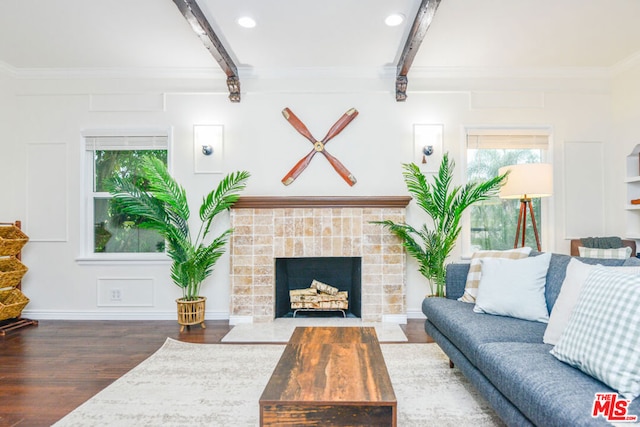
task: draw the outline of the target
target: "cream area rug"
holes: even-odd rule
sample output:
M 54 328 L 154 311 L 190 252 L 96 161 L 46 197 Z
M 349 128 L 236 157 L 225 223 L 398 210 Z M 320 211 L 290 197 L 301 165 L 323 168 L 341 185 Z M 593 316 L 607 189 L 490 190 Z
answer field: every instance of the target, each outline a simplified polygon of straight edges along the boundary
M 193 344 L 167 339 L 164 345 L 153 355 L 55 424 L 56 427 L 127 426 L 179 427 L 208 426 L 238 427 L 259 425 L 259 399 L 283 350 L 285 345 Z M 398 403 L 398 426 L 424 426 L 428 425 L 445 427 L 482 426 L 502 426 L 500 421 L 480 395 L 468 384 L 459 371 L 448 367 L 448 359 L 435 344 L 382 344 L 381 348 L 388 368 Z
M 295 328 L 299 326 L 333 326 L 338 327 L 369 326 L 375 328 L 379 342 L 404 342 L 409 341 L 399 325 L 394 323 L 381 322 L 377 323 L 365 322 L 357 318 L 347 318 L 333 317 L 331 318 L 276 318 L 273 322 L 239 324 L 234 326 L 230 331 L 221 341 L 229 343 L 259 343 L 263 342 L 280 343 L 287 343 Z

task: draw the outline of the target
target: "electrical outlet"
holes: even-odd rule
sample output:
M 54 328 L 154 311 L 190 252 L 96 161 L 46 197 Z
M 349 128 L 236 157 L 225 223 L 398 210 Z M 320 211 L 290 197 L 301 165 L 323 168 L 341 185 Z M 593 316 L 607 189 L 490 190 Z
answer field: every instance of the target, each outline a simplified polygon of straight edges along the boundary
M 122 294 L 120 289 L 115 288 L 110 290 L 110 301 L 121 301 L 122 299 Z

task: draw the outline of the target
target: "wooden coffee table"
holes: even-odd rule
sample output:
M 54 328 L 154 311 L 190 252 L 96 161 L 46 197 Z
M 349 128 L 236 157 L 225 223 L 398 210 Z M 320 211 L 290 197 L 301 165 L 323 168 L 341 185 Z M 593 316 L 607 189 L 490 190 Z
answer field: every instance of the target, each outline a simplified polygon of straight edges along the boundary
M 396 426 L 397 414 L 397 402 L 374 328 L 370 327 L 297 327 L 287 345 L 260 399 L 260 422 L 262 426 L 311 425 L 353 426 Z

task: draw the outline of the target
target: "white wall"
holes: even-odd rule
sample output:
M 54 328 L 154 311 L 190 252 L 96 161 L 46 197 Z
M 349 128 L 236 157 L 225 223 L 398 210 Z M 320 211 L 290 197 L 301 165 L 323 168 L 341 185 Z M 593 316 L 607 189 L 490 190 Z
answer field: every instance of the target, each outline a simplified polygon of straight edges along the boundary
M 1 178 L 10 181 L 12 188 L 0 202 L 0 221 L 24 219 L 27 233 L 31 228 L 41 234 L 51 224 L 55 231 L 41 239 L 33 239 L 24 250 L 24 263 L 30 268 L 22 287 L 31 301 L 24 313 L 36 318 L 175 318 L 174 300 L 181 294 L 168 278 L 168 265 L 80 265 L 75 259 L 80 255 L 81 169 L 81 131 L 88 129 L 169 127 L 173 129 L 173 173 L 185 186 L 196 210 L 203 195 L 216 185 L 221 176 L 193 174 L 193 124 L 223 124 L 225 128 L 225 171 L 245 169 L 253 173 L 245 195 L 325 195 L 348 196 L 407 194 L 401 176 L 401 163 L 414 161 L 412 132 L 414 123 L 442 123 L 445 127 L 444 147 L 457 162 L 457 183 L 463 178 L 463 131 L 465 126 L 544 126 L 553 129 L 552 157 L 555 163 L 556 190 L 551 201 L 552 219 L 548 251 L 569 252 L 565 225 L 567 220 L 580 222 L 585 229 L 594 228 L 594 234 L 611 230 L 622 213 L 615 209 L 607 209 L 607 225 L 588 216 L 565 219 L 564 196 L 573 189 L 564 187 L 562 171 L 564 162 L 581 162 L 580 158 L 564 159 L 564 141 L 599 143 L 607 154 L 603 168 L 616 161 L 618 138 L 613 141 L 610 79 L 597 75 L 579 79 L 574 76 L 478 78 L 410 75 L 408 100 L 404 103 L 395 102 L 393 77 L 361 79 L 319 77 L 304 79 L 243 79 L 242 103 L 230 103 L 222 80 L 102 79 L 98 78 L 53 80 L 0 78 L 0 114 L 10 120 L 0 121 L 1 134 L 14 136 L 0 139 Z M 327 150 L 341 160 L 359 181 L 350 188 L 321 156 L 316 156 L 305 172 L 288 188 L 279 181 L 298 160 L 309 152 L 312 145 L 294 130 L 279 113 L 288 106 L 319 139 L 348 108 L 355 107 L 361 113 L 344 131 L 327 145 Z M 97 307 L 97 281 L 106 278 L 147 278 L 153 282 L 148 307 Z M 61 209 L 53 209 L 57 218 L 52 221 L 47 211 L 29 212 L 29 200 L 38 189 L 33 170 L 25 171 L 29 156 L 42 144 L 67 160 L 65 168 L 53 163 L 35 173 L 44 185 L 57 182 Z M 205 288 L 210 318 L 228 318 L 228 257 L 223 257 Z M 420 316 L 420 304 L 429 287 L 413 261 L 409 261 L 407 279 L 409 316 Z M 407 221 L 415 225 L 425 220 L 411 205 Z M 92 111 L 108 95 L 112 111 Z M 152 105 L 158 99 L 165 101 L 146 111 L 137 111 L 140 105 Z M 451 260 L 458 260 L 463 253 L 460 243 Z M 604 205 L 603 195 L 594 197 L 594 206 Z M 583 171 L 587 177 L 592 171 L 590 166 Z M 640 108 L 638 100 L 632 106 L 637 112 Z M 29 175 L 30 185 L 22 180 Z M 61 211 L 66 217 L 60 222 Z
M 627 175 L 625 159 L 630 155 L 636 145 L 640 144 L 640 66 L 636 66 L 618 74 L 613 78 L 612 91 L 613 107 L 613 119 L 612 124 L 613 138 L 616 142 L 615 148 L 608 159 L 610 165 L 608 177 L 608 184 L 612 191 L 608 206 L 610 220 L 609 227 L 610 234 L 624 235 L 625 230 L 639 230 L 640 211 L 627 212 L 622 209 L 624 205 L 629 203 L 623 182 Z

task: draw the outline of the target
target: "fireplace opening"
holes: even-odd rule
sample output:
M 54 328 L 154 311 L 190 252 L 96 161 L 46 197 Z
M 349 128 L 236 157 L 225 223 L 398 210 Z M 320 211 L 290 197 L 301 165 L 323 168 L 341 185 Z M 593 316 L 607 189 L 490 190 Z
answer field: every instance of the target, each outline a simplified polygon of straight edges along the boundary
M 314 281 L 336 288 L 341 293 L 346 292 L 348 296 L 348 306 L 344 311 L 345 317 L 361 317 L 361 257 L 304 257 L 300 258 L 275 258 L 275 317 L 294 317 L 294 310 L 291 305 L 290 290 L 310 289 Z M 338 316 L 343 317 L 343 313 L 338 309 L 323 308 L 319 310 L 309 309 L 304 309 L 297 312 L 295 317 L 315 317 Z

